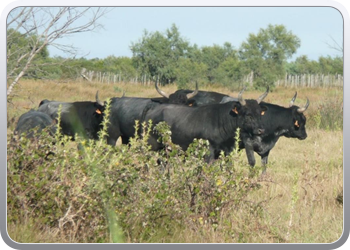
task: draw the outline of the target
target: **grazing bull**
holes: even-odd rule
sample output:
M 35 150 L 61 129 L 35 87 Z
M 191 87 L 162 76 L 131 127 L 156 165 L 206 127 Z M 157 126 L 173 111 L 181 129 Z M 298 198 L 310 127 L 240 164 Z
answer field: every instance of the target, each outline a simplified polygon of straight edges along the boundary
M 251 148 L 247 151 L 251 152 L 253 150 L 260 155 L 264 174 L 266 171 L 266 165 L 268 161 L 268 156 L 272 148 L 274 147 L 280 136 L 284 136 L 288 138 L 297 138 L 301 140 L 306 139 L 307 135 L 305 127 L 306 123 L 306 119 L 303 113 L 309 107 L 309 100 L 307 99 L 306 105 L 302 107 L 295 106 L 294 104 L 297 94 L 296 92 L 290 103 L 289 108 L 282 107 L 274 104 L 262 102 L 261 104 L 265 106 L 269 111 L 262 118 L 262 125 L 265 130 L 264 134 L 250 138 L 239 146 L 242 148 Z M 253 167 L 255 164 L 255 159 L 253 154 L 251 154 L 249 164 Z M 230 98 L 226 98 L 222 102 L 232 101 L 236 99 Z
M 45 100 L 47 101 L 42 101 L 40 107 L 39 105 L 38 111 L 45 113 L 53 119 L 57 119 L 58 115 L 59 106 L 61 105 L 61 119 L 60 126 L 64 135 L 72 136 L 73 140 L 74 140 L 75 133 L 84 138 L 94 139 L 98 139 L 98 132 L 102 127 L 101 123 L 103 119 L 103 114 L 104 108 L 103 103 L 86 101 L 80 102 L 67 102 L 49 101 Z M 98 91 L 96 94 L 96 100 L 98 100 Z
M 56 127 L 55 126 L 56 122 L 48 115 L 44 113 L 38 111 L 32 110 L 29 111 L 21 115 L 17 123 L 14 133 L 20 135 L 24 133 L 27 138 L 32 138 L 34 137 L 34 133 L 33 129 L 39 129 L 36 131 L 40 132 L 45 128 L 49 127 L 49 134 L 54 135 L 56 131 Z
M 145 115 L 145 121 L 152 120 L 154 124 L 164 121 L 169 125 L 172 133 L 171 137 L 173 142 L 179 145 L 185 151 L 191 142 L 192 143 L 195 138 L 208 140 L 210 145 L 210 152 L 209 161 L 217 158 L 222 150 L 227 154 L 232 151 L 235 145 L 235 134 L 238 127 L 240 130 L 241 140 L 245 142 L 254 135 L 260 135 L 265 133 L 261 123 L 261 117 L 267 110 L 265 106 L 258 104 L 268 95 L 268 88 L 267 91 L 256 100 L 243 100 L 242 95 L 243 89 L 239 94 L 238 101 L 233 101 L 222 104 L 215 104 L 193 107 L 182 106 L 169 104 L 159 105 L 149 110 Z M 151 133 L 149 142 L 153 150 L 158 150 L 164 146 L 158 142 L 158 137 L 155 133 Z M 251 161 L 251 152 L 248 152 L 249 148 L 247 148 L 247 152 L 248 160 Z

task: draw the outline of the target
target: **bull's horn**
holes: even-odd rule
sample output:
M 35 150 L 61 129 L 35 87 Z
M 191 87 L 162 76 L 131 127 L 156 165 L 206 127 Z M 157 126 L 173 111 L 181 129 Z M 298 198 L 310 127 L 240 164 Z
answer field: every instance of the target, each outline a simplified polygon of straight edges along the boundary
M 198 84 L 196 81 L 196 87 L 195 91 L 186 95 L 187 99 L 193 98 L 194 96 L 198 94 Z
M 125 97 L 125 92 L 126 94 L 125 90 L 123 90 L 123 94 L 122 94 L 121 98 Z
M 104 103 L 103 102 L 99 100 L 98 93 L 100 91 L 97 91 L 96 96 L 96 101 L 99 105 L 104 106 Z
M 246 88 L 244 85 L 244 88 L 239 92 L 238 96 L 238 100 L 242 106 L 245 106 L 246 105 L 246 101 L 242 98 L 242 94 L 245 90 Z
M 292 107 L 293 106 L 297 96 L 297 92 L 295 92 L 295 94 L 291 100 L 289 106 L 290 107 Z
M 298 108 L 297 111 L 298 113 L 302 113 L 308 108 L 309 104 L 309 100 L 307 97 L 307 102 L 305 106 L 301 108 Z
M 262 100 L 263 102 L 263 100 L 268 94 L 269 90 L 269 86 L 267 86 L 267 91 L 266 89 L 265 93 L 262 94 L 257 100 L 258 105 Z
M 155 87 L 158 93 L 162 96 L 168 99 L 169 99 L 169 95 L 165 92 L 159 89 L 158 86 L 157 81 L 155 84 Z

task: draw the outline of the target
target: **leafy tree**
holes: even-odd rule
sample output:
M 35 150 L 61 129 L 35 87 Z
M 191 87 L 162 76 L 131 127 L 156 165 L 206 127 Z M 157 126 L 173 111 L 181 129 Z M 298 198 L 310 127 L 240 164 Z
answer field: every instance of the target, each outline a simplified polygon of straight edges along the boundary
M 131 58 L 125 57 L 121 57 L 109 56 L 103 60 L 103 67 L 106 72 L 111 72 L 117 74 L 121 74 L 128 78 L 131 78 L 136 76 L 136 69 L 134 68 L 133 61 Z
M 7 74 L 8 78 L 12 78 L 14 76 L 19 74 L 25 65 L 25 61 L 23 59 L 34 49 L 30 46 L 28 46 L 33 40 L 37 40 L 37 38 L 34 34 L 28 33 L 23 34 L 17 31 L 12 28 L 7 30 Z M 41 65 L 39 64 L 44 64 L 47 59 L 48 61 L 49 55 L 48 51 L 47 46 L 43 46 L 43 48 L 38 52 L 36 57 L 32 61 L 32 65 L 36 65 L 36 68 L 33 67 L 26 72 L 25 76 L 33 78 L 38 78 L 39 76 L 37 74 L 41 69 L 37 67 Z M 39 41 L 39 46 L 42 46 L 42 42 Z
M 239 50 L 239 57 L 244 63 L 245 67 L 253 71 L 255 84 L 256 88 L 265 87 L 268 85 L 273 85 L 276 80 L 284 75 L 285 71 L 285 65 L 287 61 L 297 50 L 300 46 L 300 39 L 282 25 L 268 25 L 267 29 L 260 29 L 258 34 L 250 34 L 246 42 L 243 42 Z
M 149 74 L 153 77 L 158 77 L 162 83 L 170 83 L 175 81 L 176 77 L 175 70 L 178 60 L 186 54 L 189 47 L 189 43 L 185 39 L 181 37 L 178 29 L 174 23 L 171 28 L 167 29 L 165 33 L 158 32 L 150 33 L 145 29 L 143 36 L 138 42 L 134 43 L 130 46 L 136 66 L 140 73 L 141 74 Z
M 334 59 L 329 56 L 327 57 L 321 57 L 323 56 L 319 57 L 319 63 L 320 71 L 324 74 L 343 74 L 343 59 L 342 57 L 338 57 L 334 58 Z
M 192 50 L 190 56 L 198 62 L 205 63 L 203 64 L 207 65 L 207 70 L 206 75 L 209 81 L 213 83 L 217 81 L 222 79 L 222 76 L 216 74 L 219 72 L 217 70 L 221 63 L 223 63 L 226 59 L 231 58 L 236 58 L 236 53 L 231 44 L 227 42 L 222 46 L 220 46 L 215 44 L 212 46 L 206 46 L 202 47 L 199 51 L 195 49 Z
M 188 58 L 179 58 L 177 66 L 174 71 L 177 77 L 177 85 L 179 89 L 183 88 L 181 89 L 189 88 L 188 83 L 196 81 L 204 81 L 205 79 L 205 72 L 207 71 L 207 67 L 208 66 L 203 63 L 201 63 L 195 62 Z
M 238 60 L 238 58 L 236 58 L 230 57 L 223 61 L 214 72 L 217 82 L 219 82 L 226 86 L 232 87 L 233 91 L 241 87 L 242 80 L 249 72 L 247 69 L 242 66 L 242 61 Z
M 303 55 L 299 57 L 293 62 L 291 62 L 286 65 L 286 70 L 288 74 L 300 75 L 303 74 L 343 74 L 343 59 L 342 57 L 338 57 L 332 58 L 328 56 L 329 57 L 319 57 L 318 61 L 313 60 L 309 60 L 306 55 Z
M 303 55 L 299 57 L 293 62 L 289 63 L 286 66 L 288 75 L 289 74 L 297 75 L 304 74 L 316 74 L 320 71 L 318 62 L 313 60 L 311 62 L 306 55 Z

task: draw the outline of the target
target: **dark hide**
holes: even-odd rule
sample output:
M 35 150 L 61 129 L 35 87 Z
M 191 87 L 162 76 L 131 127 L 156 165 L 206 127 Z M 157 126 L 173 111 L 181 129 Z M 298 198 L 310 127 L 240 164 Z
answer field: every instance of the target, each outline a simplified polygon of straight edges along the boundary
M 95 102 L 91 102 L 87 101 L 83 102 L 70 102 L 72 103 L 65 102 L 49 101 L 41 105 L 38 109 L 38 111 L 48 114 L 52 119 L 57 119 L 58 115 L 59 106 L 62 105 L 61 112 L 61 119 L 60 126 L 64 135 L 72 136 L 74 140 L 75 133 L 84 138 L 94 139 L 98 139 L 98 132 L 101 128 L 101 123 L 103 119 L 103 115 L 104 107 Z
M 27 112 L 21 115 L 17 123 L 17 125 L 15 129 L 15 134 L 21 135 L 22 133 L 26 133 L 26 137 L 29 138 L 33 138 L 34 134 L 34 132 L 30 130 L 37 128 L 40 133 L 44 128 L 49 127 L 49 134 L 54 135 L 56 131 L 55 122 L 50 116 L 44 113 L 33 110 L 31 110 Z
M 261 125 L 261 116 L 267 108 L 259 106 L 256 100 L 246 100 L 246 105 L 242 106 L 240 102 L 230 102 L 223 104 L 215 104 L 196 107 L 191 107 L 168 104 L 159 105 L 149 110 L 145 116 L 145 121 L 152 120 L 154 125 L 160 122 L 165 121 L 170 127 L 172 134 L 172 141 L 181 146 L 184 151 L 195 138 L 199 138 L 208 140 L 210 144 L 210 153 L 209 161 L 218 157 L 221 150 L 227 153 L 231 152 L 235 144 L 234 138 L 237 128 L 241 128 L 241 137 L 244 142 L 253 136 L 264 132 Z M 157 142 L 158 136 L 152 132 L 149 142 L 153 150 L 158 150 L 164 146 Z M 252 153 L 247 151 L 248 161 L 251 154 Z

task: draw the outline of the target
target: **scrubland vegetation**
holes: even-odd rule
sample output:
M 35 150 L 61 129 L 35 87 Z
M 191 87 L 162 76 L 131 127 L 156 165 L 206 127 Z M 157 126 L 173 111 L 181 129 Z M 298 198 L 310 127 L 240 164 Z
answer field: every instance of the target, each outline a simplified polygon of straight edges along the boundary
M 305 104 L 307 96 L 311 104 L 306 113 L 308 138 L 302 141 L 282 137 L 270 154 L 267 175 L 261 175 L 260 158 L 257 154 L 257 166 L 252 170 L 248 165 L 245 153 L 236 150 L 227 157 L 223 156 L 212 164 L 205 163 L 202 157 L 208 153 L 207 143 L 201 140 L 195 141 L 185 153 L 171 143 L 166 123 L 156 127 L 167 146 L 165 151 L 157 152 L 150 151 L 143 137 L 133 139 L 130 146 L 120 145 L 113 147 L 106 145 L 103 140 L 95 141 L 85 141 L 78 138 L 74 143 L 63 137 L 52 138 L 43 133 L 39 139 L 32 141 L 23 138 L 19 139 L 12 134 L 18 117 L 31 108 L 36 108 L 42 99 L 70 101 L 94 100 L 97 89 L 102 100 L 121 95 L 125 89 L 127 96 L 153 97 L 158 95 L 153 86 L 139 86 L 128 83 L 104 84 L 77 82 L 59 83 L 27 80 L 19 83 L 7 107 L 8 112 L 7 165 L 7 225 L 9 237 L 18 242 L 70 242 L 185 243 L 331 243 L 338 240 L 343 230 L 343 208 L 341 199 L 343 183 L 343 114 L 342 110 L 343 90 L 338 88 L 309 88 L 297 89 L 298 97 L 295 104 L 300 106 Z M 296 89 L 276 88 L 264 100 L 287 107 Z M 214 85 L 199 86 L 201 90 L 215 91 L 237 96 L 236 92 Z M 248 89 L 244 94 L 244 98 L 255 98 L 262 92 Z M 176 90 L 176 85 L 167 85 L 163 87 L 169 93 Z M 82 145 L 78 151 L 78 142 Z

